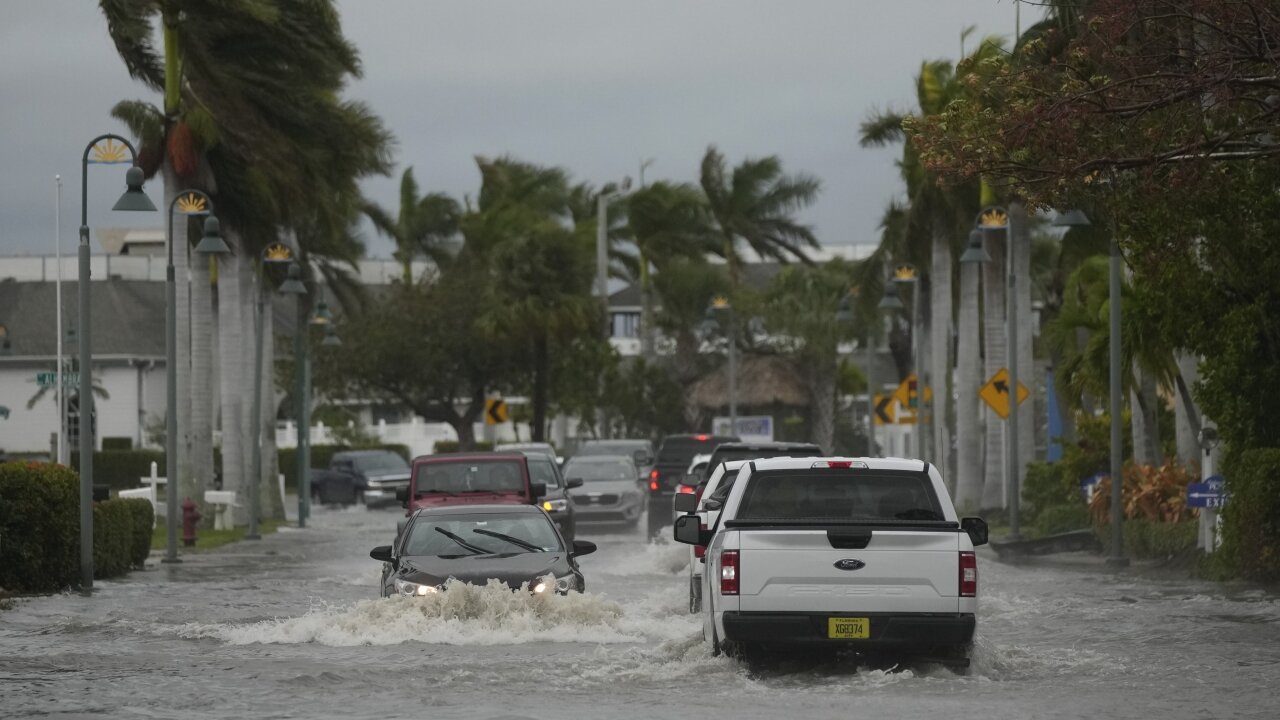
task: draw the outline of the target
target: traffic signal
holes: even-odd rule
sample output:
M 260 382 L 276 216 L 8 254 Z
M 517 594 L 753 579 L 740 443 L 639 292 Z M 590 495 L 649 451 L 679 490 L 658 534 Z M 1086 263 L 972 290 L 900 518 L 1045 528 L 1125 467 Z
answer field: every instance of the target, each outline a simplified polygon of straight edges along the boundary
M 919 406 L 918 380 L 913 376 L 908 381 L 908 408 L 915 411 Z

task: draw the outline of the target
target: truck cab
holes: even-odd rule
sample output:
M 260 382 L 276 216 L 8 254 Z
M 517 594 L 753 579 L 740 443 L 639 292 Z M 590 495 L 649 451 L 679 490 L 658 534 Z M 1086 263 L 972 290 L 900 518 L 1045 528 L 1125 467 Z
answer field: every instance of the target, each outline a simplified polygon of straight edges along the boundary
M 674 532 L 677 542 L 707 545 L 702 585 L 704 633 L 715 651 L 743 651 L 766 647 L 824 647 L 932 658 L 953 665 L 966 666 L 976 623 L 978 576 L 974 546 L 986 543 L 987 525 L 979 518 L 958 518 L 938 468 L 917 459 L 827 458 L 777 458 L 744 463 L 712 527 L 702 528 L 696 512 L 679 517 Z

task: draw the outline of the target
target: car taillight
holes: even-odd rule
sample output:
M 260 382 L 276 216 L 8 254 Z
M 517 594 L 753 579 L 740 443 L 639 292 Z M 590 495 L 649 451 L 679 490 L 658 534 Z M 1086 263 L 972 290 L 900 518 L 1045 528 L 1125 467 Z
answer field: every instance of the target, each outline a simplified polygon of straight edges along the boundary
M 978 573 L 975 552 L 963 552 L 959 552 L 959 596 L 964 597 L 976 597 L 978 582 Z
M 696 494 L 696 487 L 682 484 L 677 487 L 678 488 L 677 492 L 680 494 Z
M 695 435 L 695 439 L 699 441 L 704 442 L 708 440 L 710 436 L 703 434 Z
M 739 589 L 739 552 L 735 550 L 726 550 L 721 552 L 720 561 L 720 591 L 722 595 L 738 595 Z
M 656 480 L 652 480 L 649 484 L 649 488 L 651 491 L 655 491 L 659 490 L 659 484 Z

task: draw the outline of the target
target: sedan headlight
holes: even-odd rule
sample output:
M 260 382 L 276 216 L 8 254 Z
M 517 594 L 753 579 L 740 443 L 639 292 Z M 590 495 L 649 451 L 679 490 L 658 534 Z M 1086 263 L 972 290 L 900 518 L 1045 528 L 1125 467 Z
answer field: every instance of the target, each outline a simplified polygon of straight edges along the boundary
M 564 594 L 576 588 L 577 584 L 576 577 L 572 574 L 561 577 L 554 577 L 549 575 L 535 580 L 531 582 L 529 588 L 532 593 L 539 594 L 545 593 L 553 589 L 557 594 Z
M 440 589 L 436 586 L 430 585 L 425 585 L 399 579 L 394 579 L 394 585 L 397 593 L 406 596 L 421 596 L 438 593 Z
M 545 501 L 541 504 L 543 509 L 548 512 L 562 512 L 567 510 L 568 506 L 568 501 L 564 499 L 554 499 Z

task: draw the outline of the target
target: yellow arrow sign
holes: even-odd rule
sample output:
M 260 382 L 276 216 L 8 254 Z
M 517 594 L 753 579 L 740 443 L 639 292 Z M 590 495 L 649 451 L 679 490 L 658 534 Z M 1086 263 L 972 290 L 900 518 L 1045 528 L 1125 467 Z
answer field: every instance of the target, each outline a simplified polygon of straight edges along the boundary
M 979 391 L 979 397 L 983 400 L 1003 419 L 1007 419 L 1010 411 L 1009 384 L 1008 372 L 1006 368 L 1000 368 Z M 1017 390 L 1019 406 L 1029 396 L 1031 391 L 1019 381 Z
M 485 406 L 485 425 L 495 425 L 507 422 L 508 418 L 508 407 L 503 399 L 495 398 L 486 399 Z
M 896 421 L 897 406 L 892 395 L 875 394 L 874 397 L 874 420 L 876 425 L 881 425 L 894 424 Z

